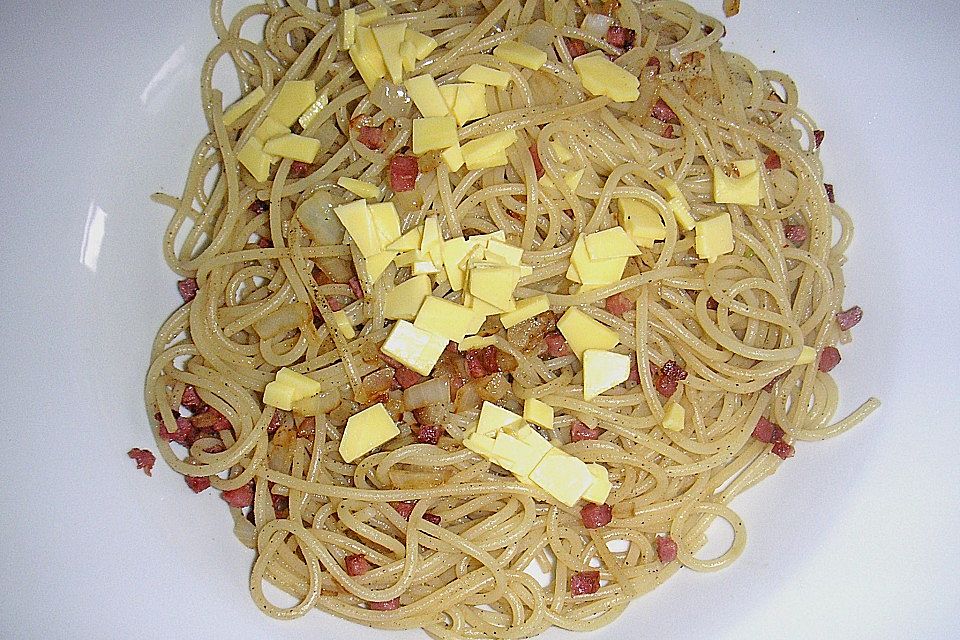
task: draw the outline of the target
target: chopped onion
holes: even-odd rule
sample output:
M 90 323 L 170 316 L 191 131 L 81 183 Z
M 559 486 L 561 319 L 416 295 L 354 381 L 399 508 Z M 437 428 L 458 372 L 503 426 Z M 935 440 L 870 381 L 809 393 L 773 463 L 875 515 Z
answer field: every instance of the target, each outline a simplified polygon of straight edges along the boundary
M 445 404 L 436 403 L 438 404 L 430 404 L 424 407 L 414 410 L 413 413 L 418 424 L 422 426 L 442 426 L 446 420 L 447 416 L 447 409 Z
M 555 28 L 544 20 L 536 20 L 527 30 L 522 39 L 528 44 L 544 51 L 548 52 L 552 51 L 552 45 L 555 39 L 559 34 Z
M 323 272 L 332 282 L 340 284 L 348 283 L 354 276 L 354 272 L 351 263 L 341 259 L 328 257 L 316 259 L 316 263 Z
M 400 118 L 404 118 L 409 117 L 412 105 L 411 99 L 404 88 L 393 83 L 383 78 L 374 88 L 370 94 L 370 101 L 388 116 L 396 120 Z
M 334 202 L 332 196 L 326 191 L 319 191 L 300 203 L 296 210 L 296 216 L 308 234 L 317 244 L 326 245 L 340 244 L 343 239 L 345 230 L 334 211 Z
M 411 410 L 420 408 L 428 405 L 448 403 L 450 397 L 449 382 L 446 377 L 432 379 L 419 383 L 408 388 L 404 392 L 404 403 L 407 409 Z
M 269 339 L 277 335 L 287 332 L 304 325 L 312 319 L 312 312 L 310 306 L 305 303 L 294 303 L 283 305 L 275 311 L 262 319 L 254 323 L 254 329 L 262 339 Z
M 373 399 L 391 387 L 394 373 L 392 369 L 388 367 L 384 367 L 364 377 L 361 384 L 361 394 L 367 399 Z
M 496 373 L 486 378 L 486 385 L 479 388 L 479 396 L 484 400 L 492 402 L 497 402 L 504 398 L 510 390 L 510 385 L 505 374 L 501 373 Z
M 598 13 L 587 13 L 581 24 L 580 29 L 586 33 L 595 37 L 600 40 L 604 39 L 607 33 L 608 29 L 614 22 L 613 18 L 604 14 Z
M 481 403 L 480 399 L 479 390 L 480 386 L 478 380 L 473 380 L 465 384 L 458 392 L 455 404 L 455 409 L 457 413 L 461 413 L 479 408 Z
M 443 473 L 439 471 L 410 471 L 398 469 L 389 469 L 388 476 L 392 485 L 397 489 L 424 489 L 442 486 L 451 473 Z

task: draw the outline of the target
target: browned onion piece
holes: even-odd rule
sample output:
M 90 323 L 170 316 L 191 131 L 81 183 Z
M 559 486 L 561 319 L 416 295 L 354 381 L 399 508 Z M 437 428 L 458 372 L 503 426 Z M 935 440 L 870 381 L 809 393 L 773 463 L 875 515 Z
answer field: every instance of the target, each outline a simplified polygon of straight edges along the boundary
M 393 370 L 387 366 L 367 375 L 362 381 L 361 388 L 362 395 L 367 399 L 373 399 L 390 388 L 393 382 Z
M 438 403 L 424 406 L 413 411 L 415 418 L 420 426 L 442 426 L 447 417 L 447 405 Z
M 254 329 L 262 339 L 268 339 L 287 332 L 304 325 L 312 320 L 312 312 L 310 306 L 305 303 L 284 304 L 275 311 L 258 321 L 254 323 Z
M 412 386 L 404 390 L 404 403 L 408 410 L 418 409 L 428 405 L 449 403 L 450 394 L 448 378 L 443 377 L 427 380 Z

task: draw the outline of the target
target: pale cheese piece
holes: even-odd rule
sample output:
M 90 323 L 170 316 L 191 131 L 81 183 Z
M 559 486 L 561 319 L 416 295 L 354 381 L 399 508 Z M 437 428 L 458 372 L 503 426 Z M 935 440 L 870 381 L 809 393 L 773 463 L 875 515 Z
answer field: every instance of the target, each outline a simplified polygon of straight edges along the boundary
M 359 26 L 365 27 L 385 18 L 390 14 L 385 7 L 381 6 L 379 7 L 375 7 L 367 11 L 357 14 L 357 21 Z
M 599 260 L 640 255 L 640 251 L 630 238 L 622 227 L 617 226 L 602 231 L 586 235 L 585 240 L 585 246 L 591 260 Z
M 352 178 L 344 177 L 340 177 L 337 182 L 338 185 L 358 196 L 367 199 L 377 199 L 380 195 L 380 190 L 378 186 L 368 182 Z
M 490 402 L 484 401 L 480 412 L 478 424 L 476 428 L 476 434 L 491 436 L 501 429 L 516 427 L 520 426 L 524 419 L 519 415 Z
M 353 45 L 355 41 L 355 36 L 356 28 L 358 24 L 357 13 L 355 8 L 349 8 L 344 11 L 341 20 L 341 28 L 340 49 L 347 52 Z
M 537 466 L 529 475 L 530 480 L 564 505 L 571 507 L 581 498 L 594 482 L 594 478 L 586 464 L 577 458 L 555 448 L 544 456 Z
M 382 245 L 377 229 L 370 214 L 370 210 L 365 200 L 358 200 L 353 202 L 335 207 L 334 211 L 340 221 L 346 229 L 363 256 L 368 257 L 380 253 Z
M 560 163 L 566 163 L 574 158 L 573 153 L 564 145 L 557 141 L 552 141 L 551 147 L 556 155 L 557 159 Z
M 422 330 L 405 320 L 398 320 L 387 338 L 381 347 L 382 352 L 421 375 L 428 376 L 431 372 L 442 354 L 448 343 L 445 338 Z
M 503 310 L 480 299 L 470 295 L 466 290 L 464 293 L 464 305 L 470 308 L 477 313 L 486 317 L 503 313 Z
M 607 500 L 612 488 L 612 484 L 609 479 L 609 472 L 605 466 L 598 464 L 586 464 L 587 467 L 593 477 L 593 482 L 586 492 L 581 496 L 585 500 L 597 504 L 603 504 Z
M 459 170 L 465 163 L 465 161 L 459 141 L 441 152 L 441 157 L 450 171 L 455 172 Z
M 563 180 L 564 182 L 572 192 L 575 192 L 579 186 L 585 171 L 584 169 L 567 171 L 563 175 Z
M 506 41 L 496 47 L 493 52 L 494 56 L 505 61 L 537 71 L 547 62 L 547 53 L 528 44 L 515 41 Z
M 639 97 L 639 79 L 628 71 L 606 58 L 604 52 L 598 50 L 589 54 L 577 57 L 573 61 L 574 68 L 587 92 L 595 96 L 606 96 L 615 101 L 623 103 L 636 101 Z
M 404 72 L 412 72 L 415 70 L 417 61 L 416 53 L 416 49 L 412 43 L 408 40 L 404 40 L 400 46 L 400 55 L 402 66 Z
M 463 125 L 470 121 L 484 117 L 489 114 L 486 102 L 486 89 L 484 85 L 475 83 L 466 83 L 458 86 L 452 110 L 458 125 Z
M 346 340 L 351 340 L 357 336 L 356 332 L 345 311 L 341 310 L 332 312 L 335 325 L 338 331 Z
M 291 410 L 295 401 L 295 391 L 293 388 L 276 381 L 272 381 L 266 385 L 263 398 L 263 404 L 287 411 Z
M 432 284 L 428 275 L 420 275 L 408 279 L 388 291 L 385 298 L 384 316 L 390 319 L 414 320 L 425 299 L 432 295 Z
M 489 435 L 482 434 L 472 431 L 464 438 L 463 443 L 465 447 L 487 459 L 492 461 L 497 464 L 500 464 L 500 459 L 494 454 L 495 442 L 495 438 Z
M 583 396 L 585 400 L 591 400 L 608 390 L 627 380 L 630 373 L 630 356 L 604 350 L 592 349 L 586 349 L 583 353 Z
M 413 154 L 421 155 L 430 151 L 441 150 L 448 148 L 458 143 L 457 126 L 457 120 L 449 116 L 442 116 L 438 117 L 431 117 L 417 118 L 413 120 Z
M 280 369 L 276 375 L 276 382 L 293 389 L 294 400 L 298 400 L 316 395 L 322 391 L 322 384 L 308 377 L 285 367 Z
M 442 244 L 442 258 L 446 274 L 452 290 L 459 291 L 463 289 L 465 277 L 464 270 L 459 266 L 470 251 L 476 246 L 477 242 L 460 237 L 447 240 Z
M 752 206 L 758 206 L 760 201 L 760 179 L 759 172 L 754 168 L 752 172 L 745 175 L 741 171 L 741 177 L 735 178 L 727 176 L 721 168 L 717 167 L 713 173 L 713 189 L 714 201 L 718 203 L 729 203 Z M 748 170 L 751 166 L 755 167 L 757 161 L 752 160 L 753 165 L 745 164 L 744 171 Z
M 506 265 L 520 267 L 523 253 L 523 248 L 496 239 L 488 240 L 484 253 L 484 259 L 488 261 Z
M 405 80 L 404 85 L 415 104 L 424 117 L 440 117 L 449 115 L 449 108 L 434 79 L 431 75 L 425 74 Z
M 329 103 L 329 97 L 325 94 L 321 94 L 314 103 L 303 112 L 298 119 L 298 121 L 302 128 L 306 129 L 310 124 Z
M 418 226 L 411 229 L 396 240 L 387 245 L 387 249 L 403 252 L 419 249 L 422 239 L 422 227 Z
M 401 83 L 403 74 L 403 68 L 401 54 L 401 46 L 404 41 L 407 23 L 401 22 L 372 28 L 374 37 L 379 47 L 389 74 L 394 83 Z
M 345 462 L 351 463 L 376 448 L 384 444 L 400 434 L 399 429 L 382 403 L 378 403 L 350 417 L 347 421 L 342 438 L 339 445 L 339 453 Z
M 414 275 L 430 275 L 439 273 L 440 270 L 435 263 L 426 256 L 420 253 L 420 257 L 411 264 L 411 273 Z
M 316 101 L 316 86 L 313 80 L 289 80 L 282 85 L 275 100 L 268 110 L 268 115 L 286 127 L 293 125 L 304 111 Z
M 251 174 L 258 182 L 263 182 L 269 179 L 272 159 L 270 155 L 264 152 L 262 143 L 254 137 L 247 141 L 237 154 L 237 159 Z
M 663 219 L 655 208 L 641 200 L 626 198 L 619 198 L 618 203 L 620 212 L 619 219 L 620 224 L 633 242 L 640 246 L 653 247 L 656 240 L 666 239 L 666 228 Z
M 545 294 L 535 297 L 517 301 L 515 310 L 507 313 L 501 314 L 500 319 L 504 327 L 508 329 L 524 321 L 534 317 L 549 310 L 550 306 L 548 298 Z
M 423 60 L 438 47 L 438 43 L 436 39 L 416 31 L 412 29 L 408 29 L 405 37 L 414 47 L 416 51 L 416 59 Z
M 496 307 L 502 311 L 511 311 L 517 308 L 513 299 L 513 293 L 520 279 L 520 268 L 511 266 L 490 264 L 476 265 L 470 272 L 469 283 L 469 290 L 472 295 Z
M 462 145 L 462 151 L 467 168 L 472 171 L 478 169 L 505 165 L 508 162 L 504 151 L 517 141 L 517 134 L 512 130 L 488 135 L 468 142 Z
M 804 345 L 796 363 L 796 365 L 805 365 L 813 363 L 816 359 L 817 354 L 816 350 L 812 347 Z
M 675 431 L 683 431 L 685 420 L 685 411 L 684 407 L 675 401 L 670 400 L 664 408 L 664 416 L 661 422 L 664 429 Z
M 223 114 L 223 119 L 224 125 L 229 126 L 239 119 L 260 103 L 266 97 L 266 93 L 262 87 L 257 87 L 251 91 L 225 110 Z
M 669 199 L 667 203 L 674 215 L 678 225 L 683 231 L 690 231 L 696 226 L 696 222 L 691 213 L 691 208 L 688 202 L 684 196 L 680 195 Z
M 356 41 L 350 49 L 349 54 L 366 85 L 372 91 L 378 81 L 387 75 L 387 67 L 371 30 L 362 26 L 356 26 Z
M 459 88 L 463 83 L 449 83 L 439 87 L 439 91 L 450 112 L 452 112 L 454 105 L 455 105 L 457 93 Z
M 557 323 L 557 328 L 565 338 L 572 351 L 582 360 L 586 350 L 590 349 L 609 350 L 619 344 L 619 335 L 614 331 L 575 307 L 570 307 Z
M 287 158 L 311 164 L 320 151 L 320 140 L 291 133 L 270 139 L 264 145 L 264 152 L 271 155 Z
M 718 256 L 732 252 L 734 248 L 734 242 L 730 214 L 726 212 L 722 214 L 703 219 L 697 223 L 696 228 L 695 248 L 699 257 L 707 259 L 712 264 Z
M 384 251 L 365 258 L 365 266 L 370 277 L 374 282 L 379 278 L 390 264 L 400 253 L 396 251 Z
M 460 74 L 458 80 L 465 82 L 470 82 L 507 89 L 512 77 L 509 73 L 478 64 L 473 64 Z
M 554 409 L 549 405 L 536 398 L 527 398 L 524 404 L 523 417 L 526 421 L 537 425 L 547 429 L 553 429 L 554 421 Z
M 413 325 L 421 329 L 441 336 L 450 341 L 458 343 L 462 342 L 466 335 L 476 331 L 478 314 L 472 310 L 460 304 L 438 297 L 430 296 L 424 300 L 423 304 L 417 315 Z
M 588 285 L 603 285 L 615 283 L 620 280 L 627 263 L 628 257 L 611 258 L 595 260 L 590 258 L 586 247 L 585 236 L 581 235 L 575 243 L 571 256 L 571 265 L 573 272 L 568 271 L 567 278 Z
M 497 432 L 493 452 L 501 461 L 501 465 L 519 477 L 527 477 L 554 447 L 545 439 L 528 426 L 524 425 L 513 434 L 503 430 Z
M 254 136 L 263 143 L 273 138 L 290 133 L 290 129 L 272 117 L 268 115 L 261 123 L 254 132 Z
M 496 344 L 497 341 L 495 336 L 477 336 L 475 335 L 466 337 L 460 342 L 458 344 L 458 351 L 464 352 L 476 349 L 479 349 Z
M 368 208 L 382 246 L 389 248 L 395 242 L 399 241 L 401 237 L 399 216 L 393 202 L 378 203 L 370 204 Z M 394 251 L 398 249 L 390 249 Z

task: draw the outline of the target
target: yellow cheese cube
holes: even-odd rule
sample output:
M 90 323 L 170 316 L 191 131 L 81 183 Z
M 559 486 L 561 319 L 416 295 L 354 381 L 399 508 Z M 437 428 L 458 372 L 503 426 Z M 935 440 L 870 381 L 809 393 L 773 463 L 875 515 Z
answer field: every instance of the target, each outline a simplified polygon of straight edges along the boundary
M 485 318 L 492 315 L 499 315 L 505 311 L 499 308 L 469 294 L 468 292 L 464 291 L 464 305 L 468 307 Z
M 275 381 L 282 385 L 292 389 L 294 400 L 298 400 L 318 394 L 322 391 L 322 385 L 318 382 L 309 377 L 285 367 L 280 369 L 276 375 Z
M 273 155 L 308 163 L 312 163 L 320 149 L 320 140 L 291 133 L 272 138 L 264 144 L 264 152 Z
M 358 25 L 364 27 L 368 26 L 388 16 L 388 12 L 386 8 L 381 6 L 382 7 L 376 7 L 367 11 L 358 14 L 357 17 Z
M 801 353 L 795 365 L 804 365 L 813 363 L 816 359 L 817 353 L 815 349 L 809 346 L 804 345 L 802 349 Z
M 272 117 L 268 115 L 254 132 L 254 136 L 263 143 L 275 137 L 291 133 L 290 129 Z
M 414 154 L 420 155 L 430 151 L 445 149 L 458 143 L 457 128 L 457 122 L 453 117 L 447 116 L 433 117 L 417 118 L 413 120 L 413 150 Z
M 570 307 L 557 323 L 557 328 L 567 341 L 572 351 L 582 360 L 586 350 L 590 349 L 609 350 L 619 344 L 619 337 L 616 332 L 591 317 L 576 307 Z
M 414 47 L 416 51 L 416 57 L 419 61 L 424 59 L 437 48 L 438 42 L 433 38 L 420 33 L 412 29 L 408 29 L 405 37 Z
M 450 341 L 460 343 L 465 336 L 476 331 L 478 314 L 472 310 L 454 302 L 441 298 L 433 296 L 426 298 L 414 322 L 414 326 L 426 331 L 439 335 Z
M 564 505 L 571 507 L 581 498 L 594 482 L 594 478 L 587 466 L 581 460 L 555 448 L 546 454 L 537 466 L 529 475 L 530 480 Z
M 284 83 L 280 89 L 277 97 L 268 110 L 268 115 L 284 126 L 289 127 L 299 118 L 302 113 L 314 103 L 317 98 L 314 80 L 292 80 Z
M 323 94 L 318 97 L 316 101 L 302 113 L 298 119 L 298 121 L 302 128 L 307 128 L 310 124 L 329 103 L 329 99 L 327 95 Z
M 753 206 L 758 206 L 760 201 L 760 176 L 757 170 L 737 178 L 728 177 L 720 167 L 714 168 L 713 182 L 713 191 L 715 203 L 730 203 Z M 744 170 L 750 169 L 751 164 L 744 164 Z M 748 161 L 753 162 L 755 167 L 755 161 Z
M 661 423 L 663 428 L 674 431 L 682 431 L 684 427 L 685 417 L 685 411 L 684 407 L 671 399 L 664 408 L 664 416 Z
M 405 37 L 406 23 L 402 22 L 372 28 L 373 34 L 392 80 L 396 83 L 401 83 L 403 71 L 400 49 Z
M 488 135 L 468 142 L 462 145 L 462 152 L 466 163 L 469 170 L 499 166 L 508 163 L 504 151 L 518 140 L 515 132 L 511 130 Z M 501 164 L 490 164 L 502 160 Z
M 267 95 L 262 87 L 256 87 L 224 111 L 223 116 L 223 121 L 226 126 L 229 126 L 259 104 Z
M 461 83 L 450 83 L 439 87 L 439 91 L 450 112 L 452 112 L 453 108 L 455 105 L 457 93 Z
M 409 40 L 404 40 L 400 46 L 400 55 L 402 66 L 404 72 L 412 72 L 415 70 L 417 61 L 416 54 L 416 49 Z
M 444 268 L 452 290 L 459 291 L 463 288 L 464 280 L 464 272 L 460 265 L 469 252 L 476 246 L 476 242 L 460 237 L 447 240 L 442 244 L 442 257 Z
M 526 320 L 534 317 L 550 309 L 549 301 L 546 295 L 541 295 L 532 298 L 528 298 L 517 302 L 515 310 L 501 315 L 500 319 L 504 327 L 508 329 Z
M 463 443 L 465 447 L 498 465 L 502 461 L 494 454 L 495 438 L 489 435 L 485 435 L 472 431 L 464 438 Z
M 546 52 L 527 44 L 514 41 L 508 41 L 501 44 L 494 49 L 493 54 L 497 58 L 531 69 L 535 71 L 541 68 L 547 61 L 547 56 Z
M 296 394 L 294 389 L 277 381 L 273 381 L 267 384 L 264 392 L 263 401 L 265 405 L 272 406 L 287 411 L 291 410 L 294 403 Z
M 333 312 L 333 318 L 337 330 L 345 339 L 350 340 L 356 337 L 356 332 L 345 311 L 341 310 Z
M 381 347 L 382 352 L 420 374 L 428 376 L 449 342 L 443 337 L 421 330 L 405 320 L 398 320 L 386 340 Z
M 547 439 L 542 436 L 534 429 L 527 424 L 522 424 L 518 427 L 508 427 L 507 430 L 522 442 L 527 447 L 533 450 L 536 456 L 537 463 L 555 447 Z
M 458 343 L 458 350 L 462 352 L 486 347 L 496 343 L 496 336 L 483 336 L 483 337 L 474 335 L 466 337 Z
M 384 251 L 365 258 L 365 263 L 368 274 L 373 281 L 376 281 L 389 265 L 400 253 L 396 251 Z
M 685 197 L 682 195 L 671 197 L 667 202 L 668 206 L 674 214 L 676 220 L 679 227 L 685 231 L 691 231 L 696 225 L 696 220 L 692 217 L 691 208 Z
M 251 174 L 257 181 L 263 182 L 269 179 L 270 174 L 271 156 L 265 152 L 260 141 L 253 137 L 247 141 L 237 154 L 237 159 Z
M 563 179 L 565 183 L 571 191 L 576 192 L 584 174 L 584 168 L 576 171 L 568 171 L 563 174 Z
M 464 155 L 465 164 L 469 170 L 479 170 L 504 166 L 510 163 L 505 151 L 497 151 L 490 155 L 482 157 Z
M 386 249 L 403 252 L 419 249 L 422 239 L 422 227 L 418 226 L 413 228 L 398 239 L 387 245 Z
M 470 121 L 487 116 L 489 112 L 486 103 L 486 89 L 483 84 L 467 83 L 458 87 L 452 111 L 456 119 L 457 124 L 461 126 Z
M 706 258 L 711 264 L 720 255 L 733 252 L 734 244 L 731 219 L 728 212 L 699 221 L 696 226 L 695 248 L 699 257 Z
M 368 89 L 372 90 L 379 79 L 385 77 L 387 73 L 387 67 L 371 30 L 359 25 L 356 29 L 356 41 L 350 49 L 349 54 Z
M 502 88 L 507 88 L 511 79 L 511 74 L 479 64 L 473 64 L 460 74 L 458 80 L 465 82 L 470 82 Z
M 523 252 L 522 248 L 495 239 L 488 241 L 484 254 L 484 258 L 488 261 L 500 264 L 519 267 L 521 263 Z
M 428 275 L 420 275 L 406 280 L 388 291 L 385 297 L 385 303 L 384 316 L 390 319 L 414 320 L 425 299 L 432 295 L 432 285 Z
M 741 179 L 753 173 L 756 173 L 759 169 L 756 159 L 747 159 L 734 161 L 733 164 L 737 171 Z
M 441 152 L 441 157 L 450 171 L 455 172 L 459 170 L 463 166 L 465 162 L 459 142 L 458 140 L 455 144 Z
M 346 177 L 340 177 L 337 182 L 338 185 L 360 197 L 368 199 L 377 199 L 380 195 L 380 190 L 378 186 L 368 182 Z
M 608 59 L 602 51 L 597 51 L 578 57 L 573 60 L 573 66 L 587 92 L 595 96 L 606 96 L 617 102 L 633 102 L 639 98 L 639 79 L 635 76 Z
M 523 418 L 528 422 L 535 424 L 547 429 L 553 429 L 554 421 L 554 408 L 535 398 L 527 398 L 524 404 Z
M 551 145 L 557 157 L 557 160 L 561 163 L 565 163 L 573 159 L 573 155 L 567 147 L 555 140 Z
M 525 437 L 520 438 L 520 429 L 515 435 L 502 430 L 497 432 L 493 452 L 496 457 L 501 460 L 500 465 L 518 476 L 526 477 L 534 470 L 544 457 L 554 447 L 527 425 L 521 428 L 526 430 Z
M 520 271 L 518 267 L 499 265 L 485 265 L 477 266 L 470 270 L 469 283 L 470 294 L 504 311 L 511 311 L 516 307 L 513 298 L 513 293 L 520 279 Z
M 449 114 L 449 108 L 432 76 L 427 74 L 407 79 L 404 84 L 411 98 L 423 116 L 428 117 L 441 117 Z
M 585 237 L 585 245 L 591 261 L 640 255 L 640 251 L 632 241 L 622 227 L 617 226 L 606 230 L 590 234 Z
M 571 258 L 572 273 L 568 272 L 567 278 L 589 285 L 602 285 L 609 284 L 619 281 L 622 275 L 628 259 L 624 257 L 598 260 L 591 259 L 586 247 L 585 237 L 581 235 L 575 243 Z
M 664 240 L 666 236 L 666 227 L 658 211 L 648 204 L 640 200 L 627 198 L 622 198 L 618 200 L 620 212 L 619 220 L 621 225 L 633 241 L 639 246 L 652 247 L 657 240 Z
M 353 241 L 364 257 L 369 257 L 381 252 L 382 245 L 377 228 L 374 224 L 368 205 L 365 200 L 359 200 L 335 207 L 334 211 L 339 219 L 350 235 Z
M 593 482 L 586 492 L 582 496 L 584 500 L 598 504 L 603 504 L 607 499 L 612 488 L 612 485 L 609 479 L 609 472 L 603 465 L 597 464 L 586 464 L 587 467 L 593 477 Z
M 583 353 L 583 396 L 585 400 L 591 400 L 608 390 L 627 380 L 630 373 L 630 356 L 609 351 L 594 349 L 586 349 Z
M 353 45 L 355 41 L 355 32 L 358 24 L 356 8 L 351 8 L 344 11 L 341 20 L 341 28 L 340 49 L 347 52 Z
M 501 429 L 508 428 L 517 427 L 521 425 L 524 419 L 521 416 L 488 401 L 484 401 L 480 413 L 476 433 L 483 435 L 491 436 Z
M 419 259 L 416 259 L 411 265 L 411 273 L 414 275 L 430 275 L 439 273 L 439 269 L 434 262 L 427 257 L 420 254 Z
M 400 431 L 382 403 L 378 403 L 350 417 L 347 422 L 339 447 L 339 453 L 345 462 L 350 463 L 399 435 Z
M 401 238 L 399 217 L 397 211 L 393 202 L 386 202 L 372 204 L 368 206 L 369 211 L 380 240 L 382 246 L 387 247 Z
M 396 265 L 399 267 L 412 267 L 415 262 L 429 260 L 418 250 L 411 251 L 406 251 L 401 253 L 395 260 Z

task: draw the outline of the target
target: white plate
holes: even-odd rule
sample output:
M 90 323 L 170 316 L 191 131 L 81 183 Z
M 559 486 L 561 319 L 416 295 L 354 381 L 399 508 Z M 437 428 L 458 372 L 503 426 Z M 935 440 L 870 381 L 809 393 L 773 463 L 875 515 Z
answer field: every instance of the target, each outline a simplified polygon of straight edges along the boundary
M 197 87 L 200 61 L 215 41 L 204 1 L 109 3 L 80 0 L 69 3 L 1 3 L 2 75 L 0 98 L 4 283 L 2 287 L 4 410 L 0 456 L 0 637 L 187 637 L 274 638 L 374 636 L 369 632 L 318 613 L 286 624 L 261 616 L 246 593 L 251 554 L 232 539 L 227 511 L 215 494 L 193 495 L 161 461 L 151 479 L 134 470 L 126 450 L 151 444 L 140 396 L 153 331 L 179 300 L 158 248 L 167 213 L 147 198 L 155 190 L 178 190 L 196 140 L 203 130 Z M 685 573 L 633 606 L 621 620 L 597 636 L 636 635 L 653 638 L 945 638 L 958 636 L 958 486 L 956 429 L 960 424 L 956 321 L 960 299 L 956 191 L 960 69 L 953 49 L 960 36 L 954 3 L 931 0 L 903 3 L 836 2 L 772 3 L 744 0 L 742 14 L 728 21 L 727 47 L 794 75 L 804 104 L 828 133 L 823 149 L 827 174 L 857 222 L 857 238 L 849 255 L 847 299 L 867 310 L 838 372 L 846 408 L 872 394 L 886 403 L 866 425 L 831 442 L 802 445 L 778 475 L 734 504 L 749 525 L 750 545 L 737 566 L 716 575 Z M 700 8 L 718 15 L 721 0 L 701 1 Z

